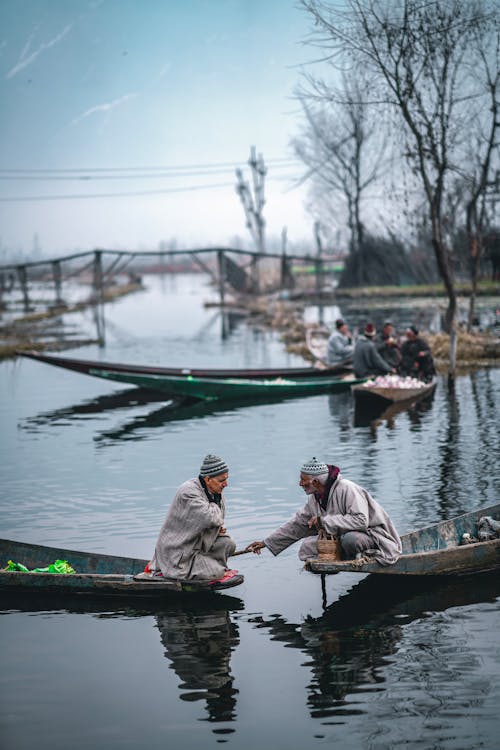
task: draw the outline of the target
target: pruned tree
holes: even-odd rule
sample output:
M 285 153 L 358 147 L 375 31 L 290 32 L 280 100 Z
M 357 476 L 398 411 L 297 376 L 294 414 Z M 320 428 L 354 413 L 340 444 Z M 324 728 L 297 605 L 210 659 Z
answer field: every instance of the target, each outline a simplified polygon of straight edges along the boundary
M 400 129 L 407 162 L 421 182 L 425 196 L 431 229 L 432 242 L 437 264 L 448 296 L 448 306 L 445 318 L 446 327 L 450 334 L 450 377 L 454 373 L 456 344 L 455 322 L 457 302 L 452 259 L 443 220 L 443 209 L 447 188 L 470 121 L 470 108 L 478 102 L 477 82 L 470 67 L 471 51 L 489 38 L 492 20 L 498 16 L 498 7 L 487 0 L 400 0 L 347 0 L 342 7 L 319 0 L 302 0 L 302 5 L 311 16 L 315 25 L 314 41 L 323 49 L 324 55 L 332 64 L 370 71 L 372 78 L 372 89 L 365 93 L 365 100 L 393 113 L 395 123 Z
M 249 184 L 244 178 L 242 170 L 237 167 L 236 172 L 237 182 L 236 189 L 244 209 L 246 220 L 246 225 L 256 245 L 258 252 L 265 253 L 265 220 L 263 214 L 263 210 L 265 203 L 264 191 L 265 177 L 267 172 L 262 154 L 256 155 L 256 149 L 252 145 L 248 164 L 251 168 L 253 192 Z

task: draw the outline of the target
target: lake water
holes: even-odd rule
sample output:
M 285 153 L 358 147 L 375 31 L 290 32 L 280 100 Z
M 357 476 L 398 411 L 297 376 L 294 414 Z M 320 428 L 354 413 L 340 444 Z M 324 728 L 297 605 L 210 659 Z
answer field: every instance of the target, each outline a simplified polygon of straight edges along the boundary
M 304 572 L 294 545 L 275 559 L 269 552 L 235 558 L 235 566 L 246 576 L 243 586 L 204 599 L 186 597 L 155 608 L 116 608 L 109 602 L 87 608 L 78 602 L 3 598 L 0 605 L 0 744 L 3 750 L 106 748 L 199 748 L 224 743 L 235 750 L 263 747 L 290 750 L 338 745 L 344 748 L 443 748 L 450 750 L 497 747 L 500 727 L 500 581 L 497 573 L 411 586 L 349 574 L 328 577 L 323 593 L 320 577 Z M 167 400 L 146 401 L 130 388 L 22 359 L 0 363 L 0 448 L 1 536 L 22 541 L 148 558 L 176 486 L 196 474 L 207 451 L 222 455 L 230 466 L 226 525 L 240 548 L 274 529 L 305 502 L 297 481 L 300 463 L 314 455 L 341 467 L 343 474 L 368 488 L 390 513 L 400 533 L 499 501 L 499 432 L 500 370 L 482 371 L 458 379 L 453 393 L 441 379 L 431 403 L 369 424 L 357 418 L 350 393 L 244 406 L 174 409 Z M 65 355 L 144 364 L 224 367 L 303 365 L 302 359 L 286 353 L 276 333 L 253 329 L 242 320 L 233 320 L 231 333 L 223 339 L 220 313 L 202 303 L 216 297 L 202 276 L 146 277 L 147 290 L 106 306 L 106 348 L 90 346 Z M 86 312 L 78 323 L 92 331 L 92 315 Z M 323 311 L 332 320 L 349 309 Z

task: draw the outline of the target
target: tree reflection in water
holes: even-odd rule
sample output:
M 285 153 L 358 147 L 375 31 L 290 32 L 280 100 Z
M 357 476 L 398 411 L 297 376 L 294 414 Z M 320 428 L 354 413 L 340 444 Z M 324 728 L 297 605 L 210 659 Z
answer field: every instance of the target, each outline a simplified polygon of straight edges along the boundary
M 207 720 L 211 722 L 226 722 L 235 720 L 236 697 L 238 690 L 233 687 L 234 678 L 231 673 L 230 661 L 232 652 L 239 643 L 239 634 L 237 625 L 231 620 L 229 609 L 236 608 L 224 602 L 239 601 L 230 597 L 217 597 L 217 603 L 207 607 L 191 608 L 185 607 L 156 614 L 155 618 L 167 659 L 180 679 L 181 699 L 187 701 L 206 700 Z M 234 731 L 227 728 L 223 730 L 214 730 L 216 733 Z

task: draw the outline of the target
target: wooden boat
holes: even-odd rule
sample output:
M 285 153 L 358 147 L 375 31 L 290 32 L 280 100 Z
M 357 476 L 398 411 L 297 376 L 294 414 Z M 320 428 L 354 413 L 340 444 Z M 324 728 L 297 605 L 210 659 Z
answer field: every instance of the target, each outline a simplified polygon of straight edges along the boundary
M 306 328 L 306 345 L 310 354 L 314 357 L 316 361 L 326 366 L 327 346 L 330 332 L 326 326 L 324 326 L 317 328 Z
M 361 406 L 372 404 L 385 404 L 386 406 L 390 404 L 410 404 L 429 396 L 434 392 L 437 383 L 436 379 L 419 387 L 386 387 L 375 384 L 377 383 L 372 384 L 370 380 L 365 379 L 364 384 L 352 384 L 351 389 L 355 399 L 355 403 Z
M 295 379 L 304 378 L 308 379 L 328 377 L 336 373 L 343 373 L 344 369 L 342 363 L 322 369 L 310 366 L 301 368 L 297 367 L 291 368 L 230 369 L 190 368 L 185 367 L 173 368 L 104 362 L 91 360 L 77 359 L 48 355 L 35 351 L 19 351 L 18 355 L 85 374 L 94 374 L 93 370 L 105 370 L 110 373 L 120 373 L 133 374 L 138 376 L 167 377 L 205 377 L 213 379 L 242 378 L 254 380 L 258 379 L 289 378 Z
M 338 373 L 312 368 L 296 368 L 279 370 L 200 370 L 161 368 L 150 368 L 142 366 L 114 364 L 95 361 L 68 359 L 44 355 L 34 352 L 22 354 L 33 359 L 100 378 L 132 384 L 140 387 L 165 393 L 169 395 L 205 399 L 242 400 L 260 398 L 282 399 L 321 393 L 330 393 L 348 390 L 353 383 L 361 383 L 364 379 L 355 379 L 352 374 L 339 375 Z
M 76 572 L 68 574 L 10 571 L 0 570 L 0 590 L 7 592 L 58 593 L 101 597 L 106 596 L 146 599 L 160 599 L 174 592 L 197 593 L 224 590 L 241 584 L 244 579 L 240 573 L 227 580 L 212 583 L 207 581 L 185 581 L 147 576 L 143 572 L 148 560 L 93 553 L 24 543 L 2 539 L 0 543 L 0 566 L 6 567 L 9 560 L 23 564 L 30 570 L 37 567 L 46 567 L 58 559 L 67 561 Z
M 500 504 L 496 504 L 402 535 L 402 553 L 398 561 L 392 565 L 382 565 L 375 561 L 368 561 L 357 560 L 333 562 L 319 558 L 309 558 L 305 564 L 306 569 L 315 573 L 333 574 L 341 572 L 370 573 L 385 575 L 425 576 L 456 575 L 490 571 L 500 567 L 500 537 L 487 541 L 461 544 L 462 536 L 465 532 L 476 538 L 478 520 L 484 516 L 489 516 L 500 522 Z

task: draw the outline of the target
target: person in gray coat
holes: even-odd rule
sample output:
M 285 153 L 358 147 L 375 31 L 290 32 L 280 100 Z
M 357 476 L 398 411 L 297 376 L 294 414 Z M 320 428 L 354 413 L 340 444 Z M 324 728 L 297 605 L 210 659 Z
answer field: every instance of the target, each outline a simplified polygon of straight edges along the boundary
M 341 362 L 350 361 L 352 358 L 354 347 L 352 341 L 352 337 L 346 323 L 341 319 L 337 319 L 335 323 L 335 329 L 328 339 L 327 350 L 327 364 L 337 364 Z
M 209 453 L 203 460 L 198 477 L 188 480 L 180 486 L 175 495 L 159 534 L 153 557 L 146 569 L 148 573 L 181 580 L 218 580 L 228 573 L 227 559 L 236 549 L 235 543 L 224 528 L 225 502 L 222 492 L 227 485 L 228 475 L 228 467 L 224 459 Z
M 383 565 L 396 563 L 402 550 L 400 537 L 387 513 L 370 494 L 367 490 L 350 480 L 343 478 L 338 467 L 321 462 L 314 457 L 301 467 L 299 484 L 307 495 L 307 500 L 303 508 L 291 519 L 263 540 L 253 542 L 246 548 L 258 554 L 266 546 L 273 555 L 277 555 L 295 542 L 303 539 L 299 552 L 299 559 L 304 560 L 318 557 L 317 543 L 319 529 L 323 528 L 327 533 L 335 535 L 340 539 L 342 559 L 354 559 L 358 553 L 366 554 Z
M 353 360 L 354 373 L 357 378 L 363 378 L 369 376 L 383 375 L 389 373 L 396 373 L 396 369 L 386 362 L 378 352 L 374 339 L 376 332 L 375 326 L 371 323 L 367 323 L 365 327 L 363 335 L 358 338 L 354 349 Z

